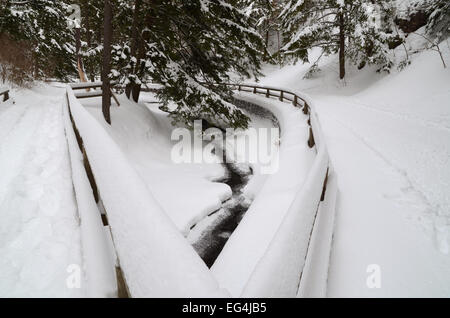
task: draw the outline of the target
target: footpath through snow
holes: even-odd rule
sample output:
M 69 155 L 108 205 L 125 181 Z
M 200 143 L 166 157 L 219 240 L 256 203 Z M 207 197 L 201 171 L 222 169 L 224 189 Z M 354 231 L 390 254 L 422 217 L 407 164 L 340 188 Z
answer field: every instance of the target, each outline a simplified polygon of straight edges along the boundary
M 66 280 L 70 274 L 67 270 L 82 270 L 82 259 L 80 241 L 79 223 L 71 178 L 70 164 L 62 117 L 62 100 L 64 90 L 47 87 L 38 87 L 31 90 L 12 91 L 15 102 L 0 103 L 0 287 L 0 297 L 78 297 L 84 295 L 84 283 L 78 288 L 71 289 L 67 287 Z M 77 267 L 69 266 L 74 263 Z
M 282 69 L 267 69 L 268 76 L 262 80 L 263 84 L 282 86 L 299 90 L 309 94 L 315 100 L 318 114 L 324 131 L 331 160 L 337 174 L 339 191 L 335 229 L 328 283 L 328 296 L 356 296 L 371 297 L 416 296 L 450 296 L 450 69 L 444 69 L 437 53 L 432 51 L 413 55 L 411 65 L 401 72 L 394 71 L 392 75 L 379 75 L 372 69 L 348 72 L 345 86 L 337 81 L 337 61 L 334 56 L 322 62 L 321 71 L 310 79 L 302 79 L 310 65 L 288 66 Z M 367 281 L 374 270 L 381 275 L 381 288 L 369 288 Z M 441 46 L 446 60 L 450 61 L 449 45 L 444 42 Z M 417 46 L 416 40 L 411 34 L 408 45 Z

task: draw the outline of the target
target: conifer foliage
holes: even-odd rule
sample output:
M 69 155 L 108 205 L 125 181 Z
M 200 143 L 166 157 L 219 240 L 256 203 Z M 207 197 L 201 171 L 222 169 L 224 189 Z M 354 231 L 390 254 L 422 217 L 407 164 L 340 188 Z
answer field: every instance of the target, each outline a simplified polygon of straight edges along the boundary
M 249 24 L 247 15 L 230 1 L 214 1 L 204 0 L 182 1 L 157 1 L 136 0 L 133 5 L 121 4 L 121 11 L 128 19 L 126 23 L 122 23 L 121 32 L 113 48 L 113 67 L 112 76 L 115 81 L 127 87 L 127 94 L 137 101 L 142 83 L 151 81 L 164 85 L 158 96 L 164 104 L 164 109 L 170 112 L 173 119 L 191 126 L 194 119 L 204 118 L 217 123 L 227 123 L 234 127 L 247 127 L 248 118 L 231 104 L 231 91 L 226 87 L 216 84 L 230 81 L 229 74 L 232 72 L 242 77 L 258 76 L 262 49 L 262 38 Z
M 389 68 L 391 63 L 388 57 L 388 42 L 392 35 L 389 31 L 389 26 L 384 23 L 383 18 L 389 15 L 390 5 L 388 0 L 373 2 L 365 0 L 290 0 L 281 15 L 285 32 L 286 43 L 281 50 L 284 55 L 292 57 L 296 60 L 308 61 L 310 48 L 320 47 L 325 55 L 339 53 L 339 75 L 342 80 L 345 75 L 345 64 L 347 59 L 363 68 L 364 64 L 381 64 L 385 69 Z
M 67 27 L 67 15 L 68 5 L 62 1 L 41 0 L 29 1 L 18 1 L 0 0 L 0 38 L 9 40 L 9 47 L 13 47 L 15 42 L 23 49 L 16 53 L 28 59 L 28 67 L 21 70 L 23 73 L 21 79 L 29 78 L 29 80 L 50 77 L 67 80 L 69 76 L 74 74 L 74 48 L 73 33 Z M 0 62 L 2 68 L 12 67 L 12 65 L 3 59 Z M 7 51 L 8 47 L 5 47 L 3 52 Z M 8 79 L 15 82 L 13 77 Z M 9 72 L 10 75 L 14 75 L 14 72 Z

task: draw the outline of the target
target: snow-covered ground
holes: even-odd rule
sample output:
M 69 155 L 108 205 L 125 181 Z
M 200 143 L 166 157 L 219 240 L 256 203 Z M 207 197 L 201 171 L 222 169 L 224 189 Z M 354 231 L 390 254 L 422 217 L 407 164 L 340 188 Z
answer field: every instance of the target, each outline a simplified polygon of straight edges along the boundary
M 412 55 L 412 64 L 401 72 L 395 70 L 389 75 L 375 73 L 373 67 L 359 72 L 349 67 L 345 84 L 338 81 L 338 64 L 335 56 L 322 61 L 320 66 L 322 70 L 310 79 L 302 79 L 309 66 L 300 64 L 281 68 L 272 66 L 265 69 L 266 77 L 261 80 L 262 84 L 281 86 L 299 90 L 309 94 L 314 99 L 324 132 L 331 159 L 337 174 L 339 191 L 334 239 L 328 283 L 328 296 L 365 296 L 369 297 L 388 296 L 450 296 L 450 84 L 450 69 L 444 69 L 437 52 L 428 51 Z M 381 288 L 368 288 L 366 281 L 373 273 L 368 271 L 373 263 L 380 270 Z M 411 34 L 406 46 L 417 49 L 423 40 Z M 443 42 L 440 46 L 448 65 L 450 58 L 448 42 Z M 396 50 L 397 56 L 402 54 L 401 47 Z
M 6 103 L 0 103 L 0 283 L 0 296 L 17 297 L 78 297 L 84 295 L 84 285 L 81 281 L 80 288 L 68 288 L 66 281 L 71 273 L 77 275 L 77 270 L 83 269 L 79 224 L 71 177 L 70 164 L 62 117 L 62 99 L 64 90 L 39 86 L 31 90 L 15 90 L 11 91 L 12 99 Z
M 190 229 L 199 221 L 221 208 L 223 202 L 231 198 L 232 194 L 231 188 L 226 184 L 219 181 L 227 177 L 227 171 L 221 163 L 194 162 L 188 163 L 176 163 L 171 156 L 174 145 L 179 141 L 171 139 L 172 132 L 177 127 L 171 125 L 171 120 L 165 112 L 159 110 L 159 104 L 144 103 L 136 104 L 121 98 L 121 106 L 117 107 L 114 103 L 111 110 L 113 126 L 107 125 L 103 119 L 100 106 L 100 98 L 81 101 L 87 110 L 100 122 L 114 140 L 120 147 L 158 201 L 184 235 L 188 234 Z M 250 178 L 250 183 L 244 191 L 249 200 L 253 199 L 257 187 L 265 181 L 265 176 L 260 174 L 257 164 L 253 166 L 254 175 Z M 248 114 L 252 117 L 251 127 L 256 128 L 264 127 L 269 129 L 273 127 L 271 120 Z M 143 101 L 153 100 L 153 94 L 144 92 Z M 249 165 L 245 164 L 241 168 L 247 171 Z M 192 144 L 193 147 L 203 146 Z
M 143 104 L 131 103 L 122 98 L 120 108 L 113 104 L 111 110 L 113 126 L 109 126 L 104 121 L 99 102 L 100 98 L 81 101 L 91 113 L 99 121 L 125 154 L 153 194 L 183 234 L 187 235 L 191 227 L 204 217 L 220 208 L 223 201 L 231 197 L 231 188 L 223 183 L 215 182 L 225 176 L 225 170 L 221 164 L 203 164 L 175 163 L 171 158 L 171 151 L 176 141 L 171 141 L 171 133 L 174 128 L 171 124 L 167 114 L 159 110 L 157 104 L 153 104 L 148 108 Z
M 373 67 L 358 71 L 349 66 L 345 83 L 338 81 L 337 60 L 334 56 L 321 60 L 320 71 L 308 79 L 303 79 L 309 65 L 267 66 L 261 84 L 294 89 L 309 94 L 314 101 L 338 184 L 337 210 L 328 279 L 327 296 L 334 297 L 450 296 L 450 69 L 444 69 L 437 52 L 428 51 L 411 55 L 412 64 L 401 72 L 395 70 L 389 75 L 376 73 Z M 62 114 L 64 89 L 40 85 L 30 90 L 12 90 L 13 102 L 0 103 L 0 290 L 0 296 L 80 297 L 88 294 L 84 287 L 71 289 L 67 287 L 68 270 L 73 263 L 83 269 L 83 249 Z M 136 201 L 136 209 L 124 214 L 128 202 L 113 193 L 101 193 L 112 213 L 111 223 L 129 229 L 116 235 L 119 254 L 128 257 L 121 265 L 146 274 L 154 264 L 154 274 L 146 281 L 135 275 L 133 288 L 141 295 L 159 295 L 148 282 L 157 282 L 167 296 L 171 291 L 156 273 L 165 273 L 167 263 L 178 274 L 169 280 L 172 287 L 187 279 L 221 295 L 225 295 L 211 274 L 177 230 L 187 237 L 192 226 L 220 208 L 232 195 L 230 187 L 220 181 L 227 173 L 222 164 L 175 164 L 170 156 L 175 142 L 169 139 L 173 128 L 167 115 L 158 109 L 157 104 L 134 104 L 120 97 L 121 107 L 111 106 L 113 126 L 105 125 L 97 99 L 82 101 L 88 112 L 78 110 L 79 118 L 96 117 L 88 123 L 100 123 L 101 137 L 113 151 L 111 161 L 119 161 L 129 178 L 107 189 L 120 190 L 129 185 L 128 194 L 146 197 Z M 315 152 L 305 146 L 309 128 L 301 111 L 276 100 L 244 93 L 240 97 L 273 110 L 279 121 L 281 129 L 280 170 L 274 175 L 253 177 L 243 191 L 247 199 L 254 200 L 249 210 L 212 268 L 212 275 L 234 296 L 240 295 L 259 261 L 265 253 L 308 173 Z M 107 161 L 97 181 L 104 186 L 112 183 L 111 165 Z M 129 243 L 140 220 L 149 227 L 140 230 L 134 242 L 145 250 L 130 251 Z M 420 37 L 410 34 L 406 46 L 413 51 L 425 43 Z M 181 251 L 186 263 L 176 263 L 178 256 L 170 250 L 172 242 Z M 450 45 L 444 41 L 441 46 L 445 60 L 450 64 Z M 88 147 L 96 150 L 96 159 L 104 157 L 94 141 Z M 159 235 L 165 235 L 171 243 L 154 240 Z M 401 62 L 403 47 L 396 49 L 397 59 Z M 185 264 L 196 273 L 186 277 Z M 375 274 L 380 286 L 370 286 Z M 102 168 L 102 161 L 96 160 L 96 168 Z M 147 203 L 154 208 L 147 214 Z M 161 257 L 155 262 L 153 251 Z M 85 122 L 84 133 L 91 131 Z M 262 121 L 253 125 L 268 125 Z

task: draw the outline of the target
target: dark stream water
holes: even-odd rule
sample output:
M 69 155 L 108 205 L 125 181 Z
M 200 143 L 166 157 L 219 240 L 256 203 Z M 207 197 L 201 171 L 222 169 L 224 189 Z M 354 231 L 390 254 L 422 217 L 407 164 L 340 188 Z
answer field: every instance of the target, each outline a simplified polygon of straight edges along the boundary
M 212 266 L 222 250 L 231 235 L 237 227 L 250 206 L 251 202 L 245 198 L 242 192 L 243 189 L 251 177 L 252 173 L 252 169 L 240 169 L 238 165 L 228 162 L 224 159 L 224 166 L 226 170 L 226 177 L 218 182 L 224 183 L 230 186 L 232 193 L 232 197 L 228 200 L 222 203 L 222 207 L 199 222 L 191 229 L 191 233 L 188 236 L 189 241 L 208 267 Z M 240 101 L 235 99 L 235 104 L 239 107 L 247 110 L 251 114 L 263 118 L 269 119 L 273 125 L 267 125 L 273 127 L 279 127 L 278 122 L 271 112 L 256 105 Z M 195 231 L 194 238 L 189 237 Z M 224 158 L 227 158 L 224 148 Z M 204 127 L 208 127 L 207 123 Z
M 238 169 L 233 164 L 227 163 L 223 163 L 227 171 L 227 175 L 226 179 L 219 181 L 230 186 L 232 190 L 232 197 L 223 203 L 222 208 L 209 216 L 209 218 L 214 218 L 209 226 L 203 231 L 198 240 L 193 243 L 193 247 L 204 261 L 208 267 L 211 267 L 223 248 L 229 237 L 239 224 L 250 205 L 243 196 L 241 190 L 247 183 L 250 176 L 248 173 L 244 173 Z

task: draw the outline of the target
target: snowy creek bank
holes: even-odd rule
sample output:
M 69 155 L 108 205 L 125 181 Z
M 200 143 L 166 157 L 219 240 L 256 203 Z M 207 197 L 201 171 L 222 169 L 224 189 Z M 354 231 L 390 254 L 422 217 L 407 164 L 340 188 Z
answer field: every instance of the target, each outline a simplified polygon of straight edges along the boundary
M 252 177 L 245 189 L 245 193 L 251 197 L 253 201 L 242 220 L 227 241 L 223 249 L 211 268 L 213 274 L 222 288 L 226 288 L 233 296 L 237 297 L 241 295 L 251 275 L 259 261 L 263 257 L 297 194 L 307 177 L 316 156 L 316 151 L 308 147 L 307 143 L 309 132 L 308 118 L 299 108 L 295 108 L 291 104 L 249 93 L 239 92 L 234 96 L 244 104 L 257 105 L 277 118 L 280 135 L 278 151 L 278 168 L 269 174 Z M 281 257 L 280 262 L 285 262 Z
M 228 226 L 223 221 L 224 233 L 217 233 L 226 238 L 238 224 L 243 213 L 247 208 L 257 189 L 265 181 L 265 177 L 255 172 L 257 166 L 251 168 L 249 164 L 197 163 L 190 162 L 176 163 L 171 158 L 172 149 L 177 142 L 171 140 L 171 134 L 176 127 L 172 126 L 171 121 L 167 114 L 159 109 L 159 104 L 154 103 L 154 93 L 143 93 L 142 99 L 145 104 L 136 104 L 120 96 L 121 107 L 111 107 L 113 125 L 109 126 L 104 121 L 101 113 L 100 97 L 82 101 L 89 113 L 95 117 L 121 149 L 131 164 L 146 184 L 149 192 L 153 194 L 168 215 L 183 235 L 191 242 L 196 241 L 214 220 L 218 221 L 228 214 L 237 215 L 233 222 L 228 219 Z M 275 128 L 273 115 L 260 113 L 252 115 L 250 111 L 251 121 L 250 127 L 259 128 Z M 193 227 L 197 233 L 193 236 Z
M 239 224 L 246 212 L 250 204 L 245 198 L 242 193 L 242 189 L 248 182 L 252 175 L 238 170 L 232 163 L 224 163 L 227 173 L 226 179 L 217 182 L 228 184 L 232 191 L 232 197 L 221 204 L 223 206 L 218 210 L 212 213 L 194 225 L 188 235 L 188 239 L 201 258 L 202 258 L 208 267 L 211 267 L 218 256 L 229 237 Z
M 222 179 L 216 181 L 228 185 L 232 191 L 232 197 L 223 202 L 219 210 L 215 211 L 207 216 L 192 227 L 187 237 L 189 241 L 208 267 L 211 267 L 222 250 L 228 239 L 237 227 L 241 221 L 251 204 L 252 200 L 252 196 L 246 191 L 246 187 L 256 174 L 258 176 L 258 167 L 245 163 L 237 163 L 226 159 L 231 157 L 230 152 L 236 151 L 227 147 L 222 148 L 224 161 L 223 165 L 226 171 L 226 176 Z M 244 111 L 251 119 L 250 127 L 255 128 L 279 128 L 278 122 L 272 113 L 262 108 L 255 104 L 247 103 L 236 99 L 234 103 Z

